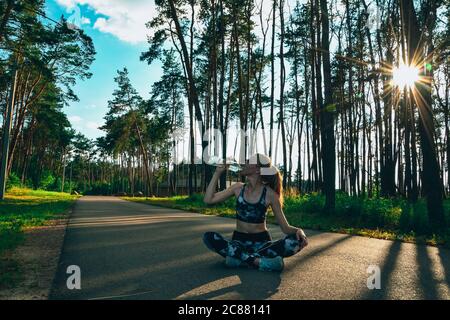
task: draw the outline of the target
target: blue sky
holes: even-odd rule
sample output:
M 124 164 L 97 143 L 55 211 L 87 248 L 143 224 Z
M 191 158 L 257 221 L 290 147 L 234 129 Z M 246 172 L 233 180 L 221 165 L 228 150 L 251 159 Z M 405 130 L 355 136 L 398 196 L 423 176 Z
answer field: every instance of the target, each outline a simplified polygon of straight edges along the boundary
M 158 80 L 161 75 L 161 67 L 159 62 L 150 66 L 145 62 L 139 60 L 140 54 L 148 48 L 145 40 L 147 31 L 143 25 L 147 19 L 145 14 L 135 14 L 130 10 L 138 10 L 142 11 L 144 3 L 139 0 L 129 1 L 111 0 L 113 1 L 93 0 L 46 0 L 46 15 L 57 20 L 64 14 L 66 18 L 74 17 L 78 6 L 81 17 L 77 24 L 81 24 L 83 29 L 93 40 L 97 52 L 96 59 L 91 67 L 92 77 L 84 81 L 78 81 L 73 89 L 79 98 L 79 102 L 72 102 L 64 110 L 75 129 L 90 138 L 95 138 L 103 135 L 102 131 L 97 129 L 103 122 L 103 118 L 107 110 L 107 101 L 110 100 L 115 87 L 114 79 L 117 69 L 128 68 L 131 80 L 134 86 L 144 98 L 148 98 L 152 83 Z M 152 6 L 152 1 L 147 0 L 145 6 Z M 129 4 L 141 3 L 133 9 Z M 151 19 L 152 11 L 148 12 L 148 20 Z M 130 15 L 137 18 L 134 20 L 130 19 Z M 112 6 L 107 8 L 106 1 Z

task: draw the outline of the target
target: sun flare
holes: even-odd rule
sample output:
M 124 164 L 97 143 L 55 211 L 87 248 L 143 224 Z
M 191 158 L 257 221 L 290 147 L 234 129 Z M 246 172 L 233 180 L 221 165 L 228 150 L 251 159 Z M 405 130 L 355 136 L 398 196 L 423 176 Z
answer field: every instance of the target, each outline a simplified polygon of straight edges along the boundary
M 416 67 L 411 65 L 400 64 L 399 66 L 393 69 L 393 85 L 402 88 L 409 87 L 407 88 L 412 88 L 416 82 L 420 80 L 419 73 L 419 68 Z

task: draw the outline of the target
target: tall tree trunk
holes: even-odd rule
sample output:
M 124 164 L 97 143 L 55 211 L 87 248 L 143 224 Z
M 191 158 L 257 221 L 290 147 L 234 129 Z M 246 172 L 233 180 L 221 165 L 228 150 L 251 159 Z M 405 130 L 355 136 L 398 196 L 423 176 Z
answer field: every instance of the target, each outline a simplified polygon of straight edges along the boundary
M 334 111 L 332 107 L 332 92 L 331 73 L 329 35 L 329 20 L 328 9 L 326 0 L 320 0 L 320 4 L 322 25 L 322 37 L 324 88 L 325 102 L 321 109 L 322 152 L 323 166 L 323 175 L 324 181 L 323 188 L 326 199 L 324 209 L 329 212 L 334 211 L 335 205 L 335 147 L 334 124 Z
M 224 122 L 224 90 L 225 76 L 226 62 L 225 49 L 226 51 L 225 42 L 226 25 L 225 22 L 223 0 L 219 0 L 220 20 L 220 25 L 219 30 L 221 43 L 220 62 L 220 69 L 219 92 L 218 102 L 219 122 L 219 128 L 221 133 L 222 139 L 222 158 L 226 160 L 227 154 L 227 136 L 225 131 Z M 226 176 L 225 174 L 221 176 L 219 184 L 219 190 L 224 190 L 226 187 Z
M 65 176 L 66 166 L 65 161 L 66 163 L 66 148 L 63 148 L 62 151 L 62 171 L 61 188 L 61 192 L 64 192 Z
M 275 87 L 275 41 L 276 37 L 275 33 L 276 29 L 275 27 L 276 21 L 276 16 L 277 0 L 273 0 L 272 5 L 272 31 L 271 54 L 271 83 L 270 106 L 270 113 L 269 132 L 270 136 L 269 141 L 269 156 L 272 157 L 273 139 L 273 133 L 274 113 L 274 109 Z
M 286 188 L 287 182 L 288 165 L 287 162 L 286 138 L 286 134 L 284 116 L 284 91 L 286 79 L 286 72 L 284 60 L 284 39 L 285 35 L 284 16 L 284 0 L 280 0 L 279 10 L 280 14 L 280 29 L 281 27 L 280 36 L 280 93 L 279 120 L 281 128 L 282 140 L 283 165 L 284 169 L 283 182 L 283 188 Z
M 189 84 L 189 93 L 194 107 L 196 120 L 200 123 L 201 127 L 201 137 L 203 137 L 205 130 L 205 125 L 203 121 L 198 94 L 194 79 L 193 68 L 192 45 L 191 48 L 191 54 L 188 53 L 188 49 L 183 35 L 181 26 L 178 18 L 178 14 L 173 0 L 168 0 L 170 8 L 171 17 L 175 25 L 176 31 L 177 36 L 181 46 L 181 50 L 183 55 L 185 67 L 187 73 Z M 203 151 L 207 146 L 207 141 L 202 140 L 202 163 L 203 161 Z M 195 2 L 191 1 L 192 16 L 194 16 L 194 3 Z M 193 21 L 191 27 L 191 42 L 192 40 L 192 35 Z M 194 184 L 196 185 L 197 177 L 195 176 Z
M 432 108 L 432 97 L 431 84 L 433 76 L 432 63 L 432 54 L 425 61 L 431 68 L 421 68 L 421 76 L 428 79 L 430 83 L 424 84 L 417 83 L 410 91 L 411 95 L 415 95 L 412 103 L 419 109 L 419 121 L 418 126 L 423 158 L 423 173 L 422 177 L 424 193 L 427 200 L 427 206 L 430 225 L 433 231 L 442 231 L 446 229 L 446 222 L 444 214 L 443 203 L 442 182 L 440 178 L 440 173 L 435 144 L 435 129 Z M 408 53 L 408 63 L 412 64 L 416 63 L 432 52 L 423 52 L 424 43 L 420 41 L 421 32 L 412 0 L 400 0 L 400 7 L 404 33 L 407 37 Z M 428 0 L 428 13 L 435 17 L 436 13 L 436 9 L 432 1 Z M 433 30 L 428 30 L 430 37 Z

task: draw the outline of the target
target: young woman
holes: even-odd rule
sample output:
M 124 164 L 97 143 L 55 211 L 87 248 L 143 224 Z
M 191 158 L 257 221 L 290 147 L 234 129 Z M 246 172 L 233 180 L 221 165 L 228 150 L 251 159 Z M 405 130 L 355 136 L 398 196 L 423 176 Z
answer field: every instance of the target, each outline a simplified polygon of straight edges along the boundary
M 240 174 L 246 177 L 246 183 L 239 182 L 232 185 L 224 191 L 216 192 L 216 186 L 221 174 L 226 170 L 225 166 L 218 166 L 204 195 L 204 202 L 208 204 L 216 204 L 236 195 L 236 229 L 233 234 L 231 242 L 216 232 L 206 232 L 202 238 L 208 248 L 226 258 L 225 263 L 229 267 L 245 266 L 268 271 L 281 271 L 284 266 L 283 258 L 294 255 L 309 243 L 303 230 L 289 225 L 282 210 L 283 204 L 282 182 L 281 175 L 277 168 L 271 165 L 271 161 L 268 156 L 261 154 L 255 154 L 247 162 Z M 281 229 L 287 235 L 282 239 L 273 242 L 266 226 L 266 214 L 268 206 L 270 206 Z

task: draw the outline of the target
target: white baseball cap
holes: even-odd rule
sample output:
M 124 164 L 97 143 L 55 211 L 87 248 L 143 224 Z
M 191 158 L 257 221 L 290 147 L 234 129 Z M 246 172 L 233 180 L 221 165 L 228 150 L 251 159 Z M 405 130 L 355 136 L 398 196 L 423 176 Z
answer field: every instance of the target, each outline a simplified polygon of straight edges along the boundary
M 260 168 L 260 175 L 273 175 L 277 174 L 278 170 L 275 166 L 272 165 L 271 158 L 268 156 L 263 154 L 257 153 L 248 158 L 248 163 L 251 164 L 257 164 Z

